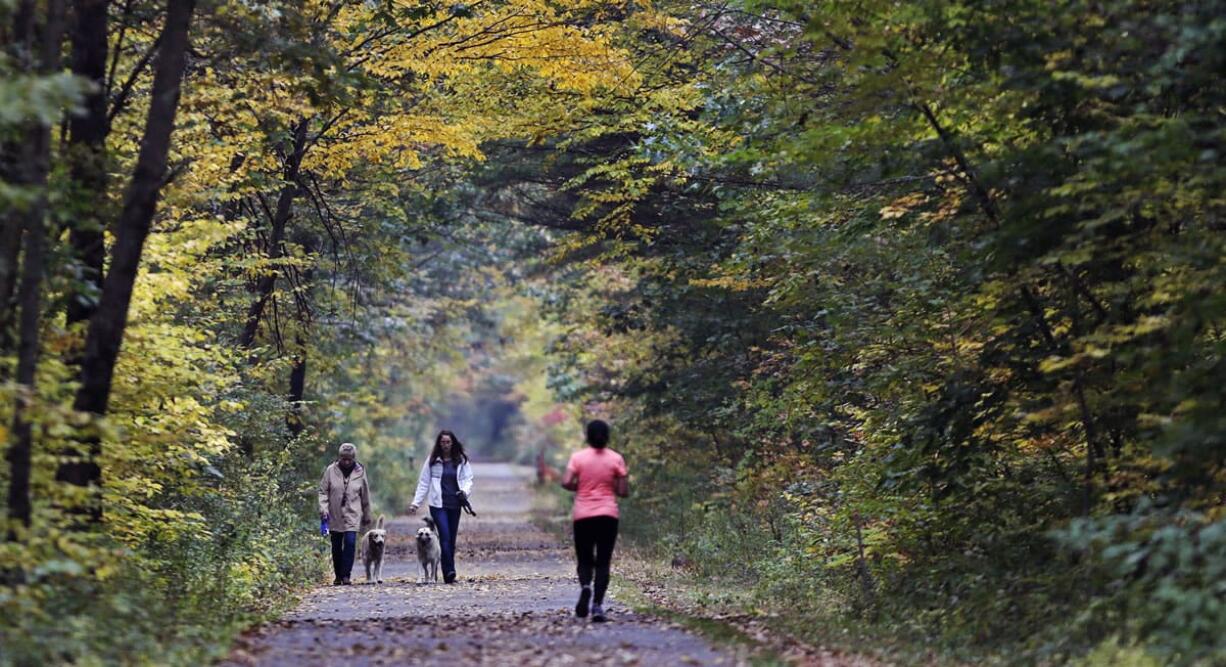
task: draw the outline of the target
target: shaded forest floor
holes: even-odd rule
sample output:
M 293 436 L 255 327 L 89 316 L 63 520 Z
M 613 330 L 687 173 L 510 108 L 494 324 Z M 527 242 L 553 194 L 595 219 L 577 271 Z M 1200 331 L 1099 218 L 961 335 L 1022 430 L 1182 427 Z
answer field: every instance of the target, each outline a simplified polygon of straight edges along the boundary
M 767 661 L 793 665 L 813 665 L 835 667 L 883 667 L 893 661 L 869 655 L 880 654 L 892 656 L 905 664 L 942 664 L 939 659 L 910 648 L 902 651 L 877 637 L 866 637 L 847 628 L 802 614 L 789 615 L 782 608 L 764 608 L 745 584 L 724 580 L 708 580 L 683 568 L 677 568 L 636 550 L 623 550 L 615 578 L 623 585 L 624 597 L 632 607 L 645 613 L 675 621 L 706 636 L 727 642 L 753 647 L 758 656 L 771 656 Z

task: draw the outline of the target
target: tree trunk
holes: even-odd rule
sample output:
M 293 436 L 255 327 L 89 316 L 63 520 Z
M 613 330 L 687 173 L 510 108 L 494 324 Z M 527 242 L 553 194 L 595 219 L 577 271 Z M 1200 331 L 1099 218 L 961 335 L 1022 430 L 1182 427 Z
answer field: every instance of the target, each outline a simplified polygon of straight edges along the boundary
M 24 219 L 23 258 L 21 265 L 17 302 L 20 309 L 18 336 L 18 359 L 16 380 L 20 388 L 13 415 L 13 438 L 7 453 L 10 472 L 8 511 L 13 523 L 9 530 L 8 540 L 19 539 L 15 526 L 29 528 L 31 517 L 30 481 L 33 443 L 33 428 L 27 413 L 37 394 L 36 380 L 39 351 L 42 301 L 42 284 L 46 260 L 47 182 L 50 166 L 51 125 L 37 124 L 29 128 L 16 169 L 17 184 L 36 194 L 28 208 L 20 213 Z M 65 0 L 51 0 L 46 7 L 46 19 L 39 44 L 36 36 L 34 3 L 27 0 L 20 5 L 16 14 L 15 37 L 23 53 L 23 71 L 49 74 L 58 69 L 60 47 L 64 26 Z M 36 47 L 40 53 L 37 66 L 31 61 Z
M 13 325 L 16 314 L 16 304 L 14 299 L 19 278 L 19 261 L 22 236 L 25 227 L 23 219 L 13 207 L 6 205 L 0 208 L 0 356 L 7 356 L 12 353 L 15 342 Z M 30 68 L 29 54 L 34 33 L 34 15 L 32 2 L 22 2 L 15 7 L 11 24 L 0 25 L 0 42 L 10 63 L 17 68 Z M 6 183 L 19 184 L 23 178 L 21 167 L 25 146 L 18 141 L 9 139 L 0 143 L 0 180 Z M 8 375 L 4 369 L 0 369 L 0 382 L 8 380 Z
M 299 122 L 294 131 L 292 152 L 287 156 L 283 177 L 284 183 L 280 191 L 271 223 L 268 252 L 269 259 L 276 260 L 282 256 L 281 247 L 285 237 L 286 228 L 292 213 L 294 200 L 299 192 L 298 178 L 301 164 L 306 148 L 306 143 L 309 120 L 304 118 Z M 249 307 L 244 328 L 239 340 L 240 347 L 249 348 L 254 344 L 264 309 L 274 290 L 278 271 L 272 270 L 261 276 L 257 283 L 255 300 Z
M 292 436 L 297 437 L 305 430 L 303 401 L 305 396 L 305 385 L 308 357 L 307 342 L 311 320 L 310 305 L 310 288 L 314 275 L 314 268 L 307 268 L 302 274 L 295 299 L 298 315 L 298 328 L 294 337 L 294 348 L 293 365 L 291 370 L 289 392 L 287 398 L 290 404 L 290 410 L 286 417 L 287 426 Z M 305 230 L 300 230 L 295 242 L 303 248 L 305 254 L 309 256 L 316 251 L 316 241 Z
M 6 356 L 11 352 L 14 341 L 12 327 L 13 320 L 16 310 L 14 299 L 18 279 L 20 246 L 24 227 L 22 219 L 9 206 L 0 211 L 0 356 Z M 20 147 L 14 143 L 6 142 L 0 146 L 0 180 L 11 183 L 16 183 L 20 179 L 17 171 Z M 7 379 L 5 371 L 0 368 L 0 383 Z
M 305 427 L 303 419 L 303 403 L 305 392 L 305 383 L 307 367 L 307 359 L 306 346 L 301 333 L 295 335 L 294 343 L 296 348 L 293 365 L 291 370 L 288 400 L 290 404 L 290 411 L 286 418 L 287 426 L 292 436 L 296 438 L 302 433 Z
M 33 442 L 33 429 L 28 417 L 29 407 L 36 397 L 36 376 L 39 347 L 42 277 L 45 270 L 45 201 L 40 201 L 27 212 L 26 228 L 24 236 L 24 258 L 18 300 L 20 311 L 18 341 L 18 359 L 16 381 L 20 387 L 13 414 L 13 440 L 8 450 L 7 457 L 10 468 L 10 483 L 8 497 L 9 516 L 16 524 L 29 528 L 31 515 L 30 485 Z M 42 126 L 30 140 L 34 153 L 46 155 L 49 151 L 50 129 Z M 27 169 L 34 174 L 40 172 L 45 186 L 47 160 L 32 159 Z M 9 540 L 17 539 L 14 528 L 10 528 Z
M 109 0 L 74 0 L 75 22 L 71 31 L 72 73 L 94 84 L 82 102 L 84 113 L 72 116 L 69 121 L 68 152 L 71 179 L 77 191 L 72 199 L 78 203 L 69 237 L 73 253 L 80 269 L 77 285 L 67 299 L 67 321 L 69 325 L 89 319 L 95 311 L 103 273 L 107 176 L 105 143 L 109 132 L 107 101 L 105 91 L 108 44 L 108 14 Z
M 136 166 L 124 197 L 122 209 L 115 225 L 115 242 L 111 254 L 110 269 L 104 278 L 98 308 L 89 323 L 81 367 L 81 383 L 74 400 L 75 410 L 101 416 L 107 412 L 115 366 L 121 346 L 144 245 L 151 227 L 161 190 L 166 180 L 168 154 L 180 96 L 181 82 L 186 65 L 189 28 L 195 0 L 168 0 L 167 16 L 160 38 L 160 49 L 155 67 L 149 110 Z M 97 435 L 89 435 L 86 439 L 90 454 L 85 460 L 69 461 L 58 467 L 56 479 L 79 486 L 97 486 L 101 472 L 97 462 L 100 445 Z M 100 517 L 101 507 L 91 502 L 90 513 L 95 520 Z

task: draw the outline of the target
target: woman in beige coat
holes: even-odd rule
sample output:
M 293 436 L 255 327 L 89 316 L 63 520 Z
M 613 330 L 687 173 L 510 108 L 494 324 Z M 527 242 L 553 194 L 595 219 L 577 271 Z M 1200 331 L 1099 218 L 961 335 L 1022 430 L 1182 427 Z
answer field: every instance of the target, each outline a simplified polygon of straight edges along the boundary
M 318 499 L 321 519 L 328 523 L 335 577 L 333 585 L 349 585 L 351 572 L 354 561 L 357 533 L 365 526 L 371 523 L 371 516 L 369 482 L 364 468 L 356 459 L 356 446 L 351 443 L 343 443 L 339 448 L 337 460 L 326 468 L 321 481 Z

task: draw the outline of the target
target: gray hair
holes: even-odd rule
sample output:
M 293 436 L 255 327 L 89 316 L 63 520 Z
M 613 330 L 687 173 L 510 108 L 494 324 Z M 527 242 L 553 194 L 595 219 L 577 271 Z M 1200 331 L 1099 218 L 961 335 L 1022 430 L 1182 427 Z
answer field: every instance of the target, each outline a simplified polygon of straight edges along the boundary
M 353 454 L 356 459 L 357 449 L 354 444 L 347 442 L 340 444 L 338 452 L 338 456 L 349 454 Z

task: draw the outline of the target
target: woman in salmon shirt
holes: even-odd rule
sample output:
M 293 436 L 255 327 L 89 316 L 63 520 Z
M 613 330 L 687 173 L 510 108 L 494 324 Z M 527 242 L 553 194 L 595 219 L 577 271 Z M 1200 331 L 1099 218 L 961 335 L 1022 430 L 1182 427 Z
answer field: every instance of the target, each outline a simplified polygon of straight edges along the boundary
M 628 475 L 625 459 L 618 453 L 607 448 L 609 437 L 609 425 L 601 420 L 594 420 L 587 425 L 586 432 L 587 447 L 571 456 L 561 483 L 563 488 L 576 492 L 573 513 L 573 531 L 578 564 L 577 568 L 581 591 L 574 613 L 581 618 L 586 617 L 590 610 L 593 622 L 604 622 L 606 618 L 603 608 L 603 599 L 608 585 L 611 559 L 617 535 L 619 516 L 617 498 L 629 496 Z M 594 595 L 592 589 L 593 573 L 595 580 Z

